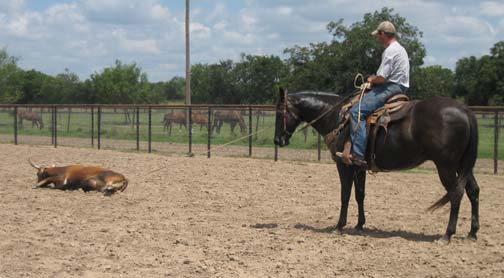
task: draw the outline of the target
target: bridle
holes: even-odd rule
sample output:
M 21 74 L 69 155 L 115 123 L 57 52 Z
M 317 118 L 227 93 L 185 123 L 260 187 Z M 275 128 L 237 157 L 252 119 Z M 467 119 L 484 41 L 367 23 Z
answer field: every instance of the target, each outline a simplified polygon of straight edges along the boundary
M 284 89 L 284 102 L 282 111 L 283 113 L 283 134 L 284 134 L 290 137 L 291 135 L 292 137 L 293 133 L 288 131 L 287 128 L 287 114 L 291 114 L 289 115 L 297 120 L 298 119 L 297 115 L 294 114 L 289 111 L 288 106 L 288 93 L 287 89 Z

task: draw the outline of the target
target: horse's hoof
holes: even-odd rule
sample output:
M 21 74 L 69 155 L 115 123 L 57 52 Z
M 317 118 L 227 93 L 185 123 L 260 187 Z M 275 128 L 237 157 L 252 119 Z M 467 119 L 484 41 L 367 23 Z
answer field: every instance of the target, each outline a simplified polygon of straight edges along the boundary
M 339 226 L 337 226 L 333 228 L 331 232 L 331 233 L 341 235 L 343 234 L 343 227 Z
M 435 242 L 439 245 L 448 245 L 450 242 L 450 238 L 446 236 L 444 236 Z
M 473 241 L 477 241 L 477 236 L 474 234 L 469 233 L 467 237 L 468 240 Z
M 360 233 L 364 232 L 364 230 L 363 225 L 356 225 L 355 228 L 356 231 Z

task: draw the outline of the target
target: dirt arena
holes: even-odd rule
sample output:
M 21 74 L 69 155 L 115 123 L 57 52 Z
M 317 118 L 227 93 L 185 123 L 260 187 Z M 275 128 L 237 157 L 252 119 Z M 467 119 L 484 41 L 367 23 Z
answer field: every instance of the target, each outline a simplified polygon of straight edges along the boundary
M 353 199 L 349 210 L 349 223 L 344 235 L 326 232 L 337 223 L 340 203 L 339 183 L 335 165 L 239 158 L 164 156 L 89 149 L 18 146 L 0 144 L 0 168 L 2 180 L 0 187 L 0 277 L 504 277 L 504 201 L 504 175 L 489 175 L 479 171 L 476 175 L 481 188 L 481 227 L 477 243 L 464 239 L 470 227 L 470 207 L 467 197 L 463 200 L 457 233 L 448 246 L 436 242 L 444 232 L 448 221 L 448 207 L 433 213 L 426 213 L 425 209 L 444 194 L 444 190 L 435 173 L 425 169 L 399 173 L 391 173 L 368 176 L 366 201 L 367 221 L 365 233 L 358 233 L 352 228 L 356 223 L 356 205 Z M 28 157 L 40 163 L 61 165 L 74 163 L 103 166 L 127 174 L 131 184 L 125 192 L 109 197 L 93 192 L 30 189 L 36 180 L 36 171 L 27 164 Z M 162 169 L 148 176 L 144 173 Z

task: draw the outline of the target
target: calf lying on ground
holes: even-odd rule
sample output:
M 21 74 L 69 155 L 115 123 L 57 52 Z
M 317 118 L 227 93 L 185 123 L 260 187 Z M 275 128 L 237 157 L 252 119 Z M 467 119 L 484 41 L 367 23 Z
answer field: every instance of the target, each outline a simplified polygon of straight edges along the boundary
M 85 192 L 90 191 L 100 191 L 107 195 L 113 194 L 118 191 L 124 191 L 128 185 L 128 181 L 123 175 L 104 168 L 89 166 L 73 165 L 61 167 L 42 167 L 35 164 L 28 160 L 29 164 L 33 167 L 37 169 L 38 183 L 32 188 L 46 187 L 52 184 L 51 188 L 62 189 L 77 189 L 82 188 Z

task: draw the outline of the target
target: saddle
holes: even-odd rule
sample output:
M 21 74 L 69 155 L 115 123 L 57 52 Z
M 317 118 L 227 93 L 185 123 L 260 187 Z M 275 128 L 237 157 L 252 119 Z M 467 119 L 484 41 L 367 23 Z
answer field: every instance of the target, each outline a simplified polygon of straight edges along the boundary
M 375 165 L 375 152 L 376 140 L 379 129 L 383 127 L 385 134 L 385 139 L 388 131 L 388 125 L 392 122 L 401 120 L 407 113 L 409 105 L 409 99 L 407 95 L 403 94 L 398 94 L 389 98 L 385 104 L 385 105 L 375 110 L 366 120 L 366 132 L 368 140 L 368 146 L 369 153 L 366 154 L 366 160 L 368 160 L 369 170 L 376 172 L 382 171 Z M 360 95 L 358 94 L 348 103 L 341 108 L 339 117 L 340 123 L 337 128 L 325 136 L 324 140 L 328 148 L 332 150 L 331 145 L 335 143 L 336 139 L 344 128 L 353 128 L 348 126 L 350 121 L 350 109 L 355 105 L 359 105 Z M 350 154 L 351 146 L 350 138 L 345 138 L 344 145 L 343 156 L 347 156 Z

